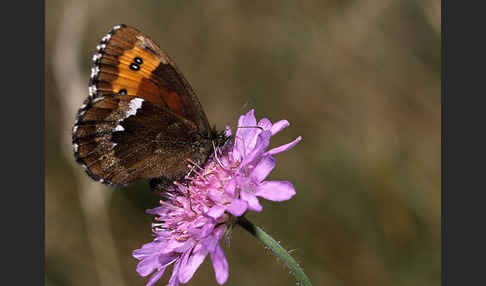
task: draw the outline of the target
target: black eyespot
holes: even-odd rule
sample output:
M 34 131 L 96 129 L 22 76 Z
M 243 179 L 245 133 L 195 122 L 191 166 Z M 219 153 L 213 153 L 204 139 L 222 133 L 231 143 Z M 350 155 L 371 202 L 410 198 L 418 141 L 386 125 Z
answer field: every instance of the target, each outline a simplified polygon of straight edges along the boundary
M 128 94 L 127 93 L 127 90 L 125 89 L 120 89 L 118 93 L 124 95 Z
M 140 66 L 143 62 L 143 60 L 139 57 L 135 57 L 134 59 L 135 63 L 139 64 Z
M 131 63 L 129 67 L 131 70 L 138 71 L 140 69 L 139 65 L 135 63 Z

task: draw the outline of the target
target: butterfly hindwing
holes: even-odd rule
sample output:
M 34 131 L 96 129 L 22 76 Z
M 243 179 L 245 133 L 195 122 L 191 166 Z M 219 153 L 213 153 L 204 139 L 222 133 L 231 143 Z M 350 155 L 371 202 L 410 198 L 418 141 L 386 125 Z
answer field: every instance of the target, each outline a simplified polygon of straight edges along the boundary
M 78 114 L 78 118 L 73 131 L 73 143 L 76 158 L 92 178 L 107 183 L 119 185 L 125 185 L 136 179 L 165 177 L 173 179 L 186 172 L 187 158 L 197 161 L 204 161 L 203 154 L 197 152 L 197 133 L 192 132 L 192 125 L 187 124 L 178 116 L 150 102 L 137 97 L 132 97 L 124 95 L 107 95 L 96 100 L 88 101 Z

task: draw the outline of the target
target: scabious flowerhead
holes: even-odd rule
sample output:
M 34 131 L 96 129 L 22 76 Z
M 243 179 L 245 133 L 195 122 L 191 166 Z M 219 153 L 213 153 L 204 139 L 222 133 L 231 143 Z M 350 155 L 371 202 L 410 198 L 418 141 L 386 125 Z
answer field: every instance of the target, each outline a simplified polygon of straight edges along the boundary
M 168 285 L 172 286 L 188 282 L 208 254 L 211 258 L 217 282 L 224 285 L 228 277 L 228 264 L 219 242 L 231 222 L 231 218 L 243 215 L 247 210 L 256 211 L 262 210 L 257 197 L 275 201 L 289 200 L 296 193 L 293 185 L 287 181 L 264 181 L 276 164 L 273 155 L 290 149 L 301 140 L 301 136 L 289 143 L 266 151 L 271 137 L 289 125 L 288 121 L 282 120 L 273 124 L 265 117 L 257 123 L 252 109 L 247 114 L 240 116 L 236 133 L 232 142 L 223 147 L 219 147 L 204 166 L 191 170 L 191 175 L 182 182 L 177 182 L 164 196 L 160 207 L 146 211 L 157 216 L 153 224 L 154 240 L 133 252 L 133 256 L 140 261 L 136 270 L 142 277 L 154 272 L 146 286 L 152 285 L 160 279 L 167 267 L 173 264 L 173 270 Z M 231 130 L 227 126 L 226 135 L 231 137 Z

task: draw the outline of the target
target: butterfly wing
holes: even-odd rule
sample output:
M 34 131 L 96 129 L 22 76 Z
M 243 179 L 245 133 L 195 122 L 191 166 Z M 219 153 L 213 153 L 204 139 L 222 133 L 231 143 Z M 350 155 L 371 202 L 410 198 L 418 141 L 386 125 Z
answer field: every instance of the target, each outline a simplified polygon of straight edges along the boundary
M 200 133 L 210 135 L 211 130 L 207 118 L 197 97 L 187 80 L 168 56 L 150 38 L 134 28 L 124 25 L 117 25 L 108 34 L 103 37 L 101 43 L 97 47 L 97 51 L 93 57 L 93 64 L 89 90 L 92 97 L 102 96 L 108 94 L 125 93 L 139 97 L 167 108 L 190 121 L 196 125 Z
M 139 178 L 156 178 L 175 179 L 183 175 L 187 170 L 187 158 L 203 163 L 209 154 L 211 131 L 207 118 L 194 92 L 187 81 L 167 55 L 151 40 L 136 29 L 123 25 L 114 27 L 102 40 L 93 58 L 88 98 L 78 112 L 73 131 L 73 145 L 76 159 L 91 177 L 102 182 L 118 185 L 125 185 Z

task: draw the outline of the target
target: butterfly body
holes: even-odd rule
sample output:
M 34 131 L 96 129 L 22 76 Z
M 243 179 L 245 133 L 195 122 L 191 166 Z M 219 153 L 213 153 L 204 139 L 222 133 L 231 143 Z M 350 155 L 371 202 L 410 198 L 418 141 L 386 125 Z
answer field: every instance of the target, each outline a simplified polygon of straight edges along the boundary
M 182 178 L 188 171 L 188 160 L 202 165 L 213 152 L 213 142 L 219 143 L 224 136 L 212 129 L 195 93 L 187 81 L 169 57 L 150 38 L 134 28 L 119 24 L 103 37 L 93 57 L 88 97 L 78 112 L 73 129 L 73 146 L 76 159 L 93 179 L 111 185 L 125 185 L 137 179 L 155 179 L 167 185 L 172 181 Z

